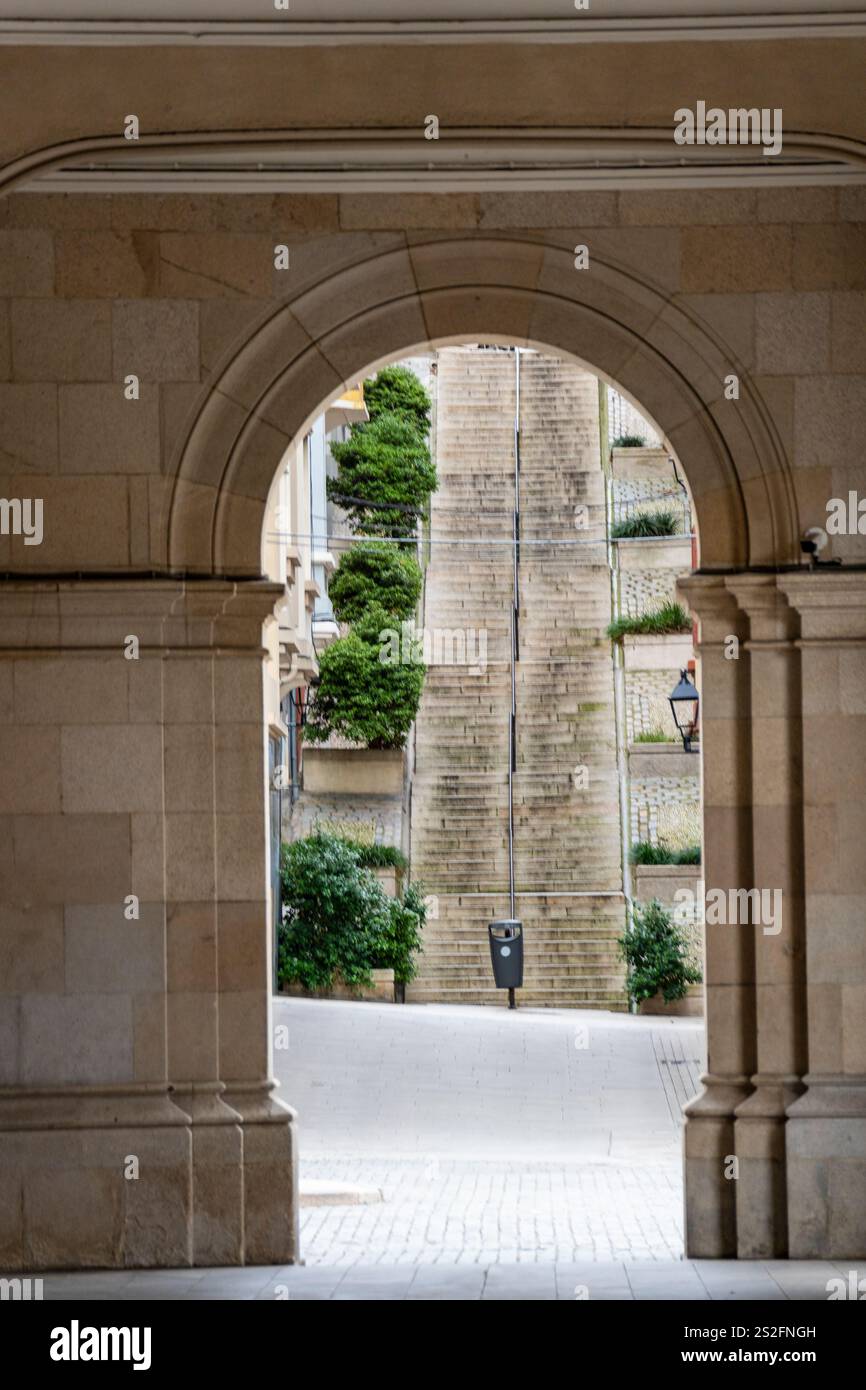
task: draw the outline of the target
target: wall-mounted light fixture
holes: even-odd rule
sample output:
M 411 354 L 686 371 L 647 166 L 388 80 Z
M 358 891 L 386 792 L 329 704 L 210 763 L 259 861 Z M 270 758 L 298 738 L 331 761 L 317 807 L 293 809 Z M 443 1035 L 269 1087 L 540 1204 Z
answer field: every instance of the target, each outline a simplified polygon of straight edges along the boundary
M 699 693 L 692 681 L 687 670 L 681 670 L 680 680 L 669 697 L 674 721 L 683 741 L 685 752 L 698 752 L 697 748 L 692 748 L 692 740 L 696 738 L 698 733 L 699 703 Z

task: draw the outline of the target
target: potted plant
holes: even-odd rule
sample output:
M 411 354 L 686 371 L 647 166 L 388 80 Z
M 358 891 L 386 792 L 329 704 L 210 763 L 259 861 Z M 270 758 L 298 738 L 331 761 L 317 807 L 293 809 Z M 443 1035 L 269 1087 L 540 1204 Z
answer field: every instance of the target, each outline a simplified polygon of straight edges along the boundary
M 681 1012 L 676 1006 L 686 998 L 689 986 L 700 983 L 703 975 L 689 960 L 687 940 L 682 930 L 674 921 L 671 913 L 656 898 L 643 906 L 636 905 L 632 929 L 617 941 L 627 968 L 626 988 L 632 1000 L 637 1004 L 639 1013 Z

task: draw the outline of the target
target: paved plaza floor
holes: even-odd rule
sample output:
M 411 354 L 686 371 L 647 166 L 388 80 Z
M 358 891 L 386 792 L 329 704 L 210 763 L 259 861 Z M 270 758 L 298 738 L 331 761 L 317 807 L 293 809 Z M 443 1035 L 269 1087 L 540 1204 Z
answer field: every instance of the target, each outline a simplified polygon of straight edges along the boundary
M 288 1028 L 288 1048 L 278 1053 L 277 1068 L 286 1096 L 300 1113 L 301 1178 L 382 1192 L 381 1202 L 302 1207 L 302 1249 L 307 1265 L 460 1265 L 678 1259 L 682 1254 L 681 1105 L 699 1086 L 703 1029 L 695 1020 L 636 1018 L 610 1013 L 425 1005 L 403 1006 L 280 1000 L 276 1020 Z
M 831 1280 L 851 1281 L 851 1267 L 821 1262 L 686 1261 L 682 1244 L 681 1106 L 698 1088 L 704 1030 L 697 1020 L 640 1018 L 608 1013 L 423 1005 L 406 1006 L 280 999 L 275 1003 L 276 1065 L 283 1097 L 299 1111 L 302 1197 L 301 1267 L 45 1274 L 44 1297 L 54 1299 L 525 1300 L 827 1300 Z

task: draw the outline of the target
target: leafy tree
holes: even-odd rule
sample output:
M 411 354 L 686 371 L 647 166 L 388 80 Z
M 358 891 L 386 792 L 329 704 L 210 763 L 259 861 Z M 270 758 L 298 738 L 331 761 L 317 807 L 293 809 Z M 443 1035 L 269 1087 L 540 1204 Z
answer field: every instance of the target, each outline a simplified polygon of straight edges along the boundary
M 681 930 L 673 921 L 671 915 L 656 898 L 643 907 L 636 907 L 632 930 L 617 940 L 620 952 L 627 966 L 627 987 L 630 995 L 639 1003 L 661 993 L 666 1003 L 685 997 L 688 985 L 701 982 L 701 973 L 688 960 L 688 944 Z
M 372 871 L 360 867 L 357 851 L 335 836 L 316 834 L 282 847 L 281 868 L 283 912 L 278 941 L 278 975 L 281 982 L 298 981 L 307 989 L 329 989 L 337 971 L 349 985 L 370 984 L 372 963 L 387 949 L 392 933 L 390 902 Z
M 425 512 L 429 496 L 437 487 L 437 474 L 427 444 L 409 417 L 393 412 L 386 412 L 366 423 L 353 426 L 348 440 L 332 444 L 331 452 L 338 465 L 337 477 L 328 479 L 328 496 L 347 513 L 353 530 L 381 536 L 400 536 L 412 532 Z
M 305 727 L 305 738 L 312 743 L 323 742 L 333 733 L 371 748 L 398 748 L 404 746 L 407 735 L 419 707 L 425 672 L 424 664 L 414 659 L 415 654 L 394 630 L 394 618 L 379 605 L 372 605 L 346 637 L 337 640 L 325 649 L 319 662 L 319 681 Z M 390 642 L 382 635 L 390 632 L 399 640 Z M 390 659 L 395 645 L 399 647 L 396 660 Z
M 396 364 L 383 368 L 375 377 L 364 382 L 364 396 L 371 421 L 388 411 L 403 415 L 410 419 L 420 433 L 427 434 L 430 424 L 431 400 L 419 378 L 408 368 Z
M 364 541 L 344 553 L 335 572 L 330 579 L 328 589 L 336 617 L 341 621 L 351 623 L 359 619 L 372 604 L 379 603 L 393 618 L 409 619 L 415 611 L 421 591 L 422 579 L 421 570 L 414 556 L 387 541 Z

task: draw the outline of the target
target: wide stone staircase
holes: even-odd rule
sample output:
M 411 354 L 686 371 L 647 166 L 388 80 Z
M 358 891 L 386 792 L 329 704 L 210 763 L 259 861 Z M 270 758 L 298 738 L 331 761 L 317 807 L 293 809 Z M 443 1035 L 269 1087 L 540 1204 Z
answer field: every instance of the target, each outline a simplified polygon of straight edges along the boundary
M 516 907 L 525 931 L 524 1005 L 624 1008 L 623 973 L 614 944 L 624 925 L 610 648 L 604 632 L 610 613 L 610 590 L 604 543 L 604 492 L 598 445 L 597 382 L 575 366 L 531 352 L 520 353 L 520 534 L 514 847 Z M 517 382 L 514 351 L 457 347 L 439 353 L 436 440 L 440 485 L 432 505 L 431 558 L 426 574 L 424 624 L 435 652 L 438 633 L 443 660 L 430 666 L 417 725 L 411 823 L 412 874 L 434 899 L 419 975 L 406 996 L 412 1000 L 505 1003 L 506 995 L 493 987 L 486 923 L 508 915 L 508 795 L 511 611 L 514 569 L 512 536 Z

